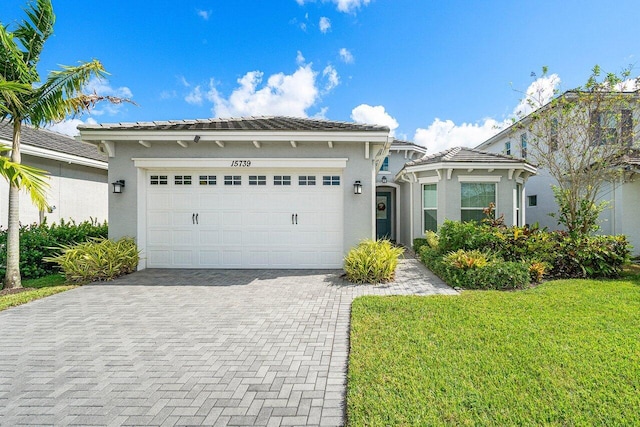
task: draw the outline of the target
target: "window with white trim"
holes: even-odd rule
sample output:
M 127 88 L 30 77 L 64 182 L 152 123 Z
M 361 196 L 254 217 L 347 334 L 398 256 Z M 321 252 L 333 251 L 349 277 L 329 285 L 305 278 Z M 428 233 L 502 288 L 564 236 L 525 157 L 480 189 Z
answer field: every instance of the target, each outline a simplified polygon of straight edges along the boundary
M 516 225 L 520 227 L 521 226 L 523 226 L 522 221 L 522 205 L 521 207 L 522 202 L 523 188 L 522 184 L 516 184 L 516 198 L 515 202 L 516 220 Z
M 523 158 L 527 158 L 527 151 L 528 137 L 526 133 L 522 133 L 520 139 L 520 143 L 521 157 Z
M 226 186 L 228 185 L 237 186 L 241 185 L 241 176 L 231 176 L 227 175 L 225 176 L 224 177 L 224 185 Z
M 531 195 L 527 196 L 528 201 L 528 205 L 529 207 L 533 207 L 537 206 L 537 195 Z
M 389 158 L 387 155 L 383 161 L 380 171 L 388 171 L 389 169 Z
M 316 177 L 314 176 L 299 176 L 299 180 L 298 185 L 301 186 L 315 186 L 316 184 Z
M 290 186 L 291 184 L 291 176 L 274 176 L 274 185 L 279 186 Z
M 510 141 L 506 141 L 504 145 L 504 151 L 505 155 L 511 155 L 511 143 Z
M 340 176 L 323 176 L 323 185 L 326 186 L 339 186 L 340 184 Z
M 261 186 L 266 185 L 266 176 L 251 176 L 250 174 L 249 179 L 249 185 L 252 186 L 260 185 Z
M 199 178 L 199 185 L 216 185 L 217 181 L 217 177 L 216 176 L 204 175 L 200 175 Z
M 496 204 L 496 183 L 463 182 L 461 185 L 461 221 L 480 221 L 486 217 L 482 210 L 489 207 L 490 203 Z
M 168 183 L 168 176 L 166 175 L 151 175 L 150 178 L 150 185 L 167 185 Z
M 174 178 L 174 184 L 177 185 L 191 185 L 192 183 L 192 176 L 190 175 L 175 175 Z
M 423 231 L 437 231 L 437 184 L 423 184 Z

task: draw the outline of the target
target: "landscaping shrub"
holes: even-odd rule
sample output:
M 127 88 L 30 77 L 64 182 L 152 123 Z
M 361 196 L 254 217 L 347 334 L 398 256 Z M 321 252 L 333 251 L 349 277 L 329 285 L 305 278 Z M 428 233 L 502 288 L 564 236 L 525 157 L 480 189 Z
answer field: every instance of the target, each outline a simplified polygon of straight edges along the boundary
M 49 257 L 45 260 L 57 264 L 65 275 L 66 279 L 71 282 L 86 282 L 111 280 L 122 275 L 135 271 L 139 261 L 139 252 L 134 240 L 130 238 L 123 238 L 117 241 L 106 239 L 93 239 L 87 242 L 74 245 L 62 246 L 60 255 Z
M 418 255 L 423 246 L 428 246 L 427 239 L 425 238 L 415 238 L 413 241 L 413 249 Z
M 403 254 L 403 249 L 392 245 L 390 241 L 386 240 L 364 240 L 354 248 L 350 250 L 344 260 L 344 268 L 348 281 L 355 283 L 369 283 L 374 284 L 387 282 L 394 279 L 399 257 Z
M 497 245 L 499 238 L 494 232 L 495 228 L 473 222 L 464 222 L 445 220 L 438 233 L 438 250 L 443 254 L 461 249 L 468 250 L 475 250 L 473 249 L 485 250 Z
M 450 284 L 469 289 L 509 289 L 522 287 L 522 277 L 526 270 L 530 283 L 539 283 L 544 277 L 553 278 L 581 278 L 618 277 L 623 265 L 629 261 L 630 247 L 625 236 L 576 236 L 560 231 L 551 232 L 534 227 L 509 227 L 485 223 L 445 221 L 440 230 L 436 246 L 429 246 L 427 238 L 423 239 L 418 252 L 422 261 L 432 270 Z M 511 284 L 507 283 L 511 279 L 515 281 Z M 491 274 L 496 275 L 491 280 Z
M 45 261 L 43 259 L 54 255 L 60 246 L 84 242 L 92 238 L 107 238 L 108 227 L 106 222 L 100 223 L 95 220 L 87 221 L 76 224 L 74 220 L 68 221 L 61 220 L 59 224 L 50 225 L 45 222 L 38 224 L 23 225 L 20 229 L 20 269 L 22 278 L 27 279 L 42 277 L 57 272 L 56 265 Z M 0 277 L 4 277 L 7 253 L 6 252 L 7 231 L 0 229 Z

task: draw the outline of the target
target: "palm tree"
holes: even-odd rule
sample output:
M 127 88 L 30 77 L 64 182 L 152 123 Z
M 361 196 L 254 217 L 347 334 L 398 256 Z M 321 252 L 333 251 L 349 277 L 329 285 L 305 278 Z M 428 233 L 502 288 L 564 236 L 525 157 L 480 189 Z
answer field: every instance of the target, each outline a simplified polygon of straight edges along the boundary
M 103 100 L 119 103 L 129 100 L 81 93 L 91 77 L 103 78 L 106 74 L 101 62 L 94 60 L 74 66 L 62 66 L 59 70 L 50 72 L 45 82 L 41 82 L 37 67 L 44 44 L 52 34 L 55 20 L 51 0 L 37 0 L 29 4 L 25 10 L 27 17 L 13 31 L 9 31 L 9 27 L 0 22 L 0 121 L 6 120 L 13 125 L 13 134 L 10 163 L 5 160 L 5 165 L 10 165 L 14 179 L 9 179 L 9 207 L 5 288 L 14 288 L 22 286 L 19 268 L 19 192 L 21 188 L 27 189 L 31 194 L 41 188 L 36 181 L 25 180 L 25 175 L 33 179 L 35 175 L 23 174 L 27 171 L 21 163 L 20 140 L 22 123 L 29 123 L 37 128 L 89 110 L 96 103 Z

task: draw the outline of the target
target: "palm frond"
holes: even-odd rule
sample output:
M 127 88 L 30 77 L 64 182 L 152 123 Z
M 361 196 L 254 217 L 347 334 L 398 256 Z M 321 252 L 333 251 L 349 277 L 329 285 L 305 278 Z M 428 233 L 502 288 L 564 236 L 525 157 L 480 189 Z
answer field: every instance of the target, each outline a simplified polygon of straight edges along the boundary
M 93 76 L 103 77 L 107 74 L 102 65 L 97 59 L 77 66 L 62 66 L 60 70 L 51 72 L 46 82 L 34 91 L 34 97 L 29 117 L 32 124 L 37 127 L 51 121 L 63 120 L 70 115 L 74 115 L 87 110 L 90 106 L 74 100 Z
M 7 27 L 0 25 L 0 75 L 7 81 L 15 81 L 23 83 L 33 83 L 34 76 L 37 80 L 37 74 L 34 69 L 33 71 L 24 60 L 24 54 L 20 49 L 15 40 L 14 34 L 8 31 Z
M 55 21 L 55 17 L 51 0 L 38 0 L 34 3 L 30 2 L 25 12 L 29 19 L 23 21 L 14 32 L 14 34 L 24 48 L 25 57 L 23 61 L 31 67 L 35 67 L 39 61 L 39 57 L 45 42 L 53 33 L 53 28 Z
M 0 119 L 4 119 L 7 117 L 12 115 L 12 111 L 18 110 L 22 110 L 23 105 L 19 95 L 27 94 L 32 88 L 28 85 L 11 81 L 5 81 L 0 75 Z
M 19 163 L 12 162 L 11 159 L 4 155 L 10 151 L 7 147 L 0 146 L 0 175 L 6 179 L 8 183 L 26 191 L 29 195 L 34 205 L 40 210 L 46 210 L 49 206 L 46 197 L 47 189 L 49 188 L 48 175 L 46 171 Z

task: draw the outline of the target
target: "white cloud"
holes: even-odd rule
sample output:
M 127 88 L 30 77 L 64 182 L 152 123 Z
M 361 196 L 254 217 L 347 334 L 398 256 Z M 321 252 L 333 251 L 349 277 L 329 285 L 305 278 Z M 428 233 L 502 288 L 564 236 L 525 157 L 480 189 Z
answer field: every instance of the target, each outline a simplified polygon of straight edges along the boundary
M 319 28 L 322 33 L 325 33 L 330 30 L 331 26 L 331 22 L 329 18 L 325 17 L 321 17 L 319 21 Z
M 304 64 L 306 60 L 301 51 L 297 51 L 296 62 L 299 66 L 304 65 Z
M 337 5 L 337 9 L 342 12 L 349 13 L 359 8 L 364 5 L 365 6 L 369 4 L 371 0 L 331 0 Z
M 181 84 L 185 87 L 190 87 L 191 85 L 186 79 L 185 77 L 180 75 L 176 77 Z
M 362 6 L 365 6 L 369 4 L 371 0 L 330 0 L 337 6 L 337 10 L 341 12 L 349 13 L 358 9 Z M 295 0 L 299 5 L 303 5 L 307 3 L 315 1 L 316 0 Z
M 95 124 L 98 122 L 90 117 L 85 121 L 75 118 L 66 120 L 47 126 L 47 129 L 62 134 L 69 136 L 74 136 L 79 135 L 79 130 L 78 132 L 77 126 L 81 124 Z
M 552 99 L 555 90 L 560 84 L 559 75 L 553 74 L 534 80 L 523 94 L 523 98 L 514 109 L 510 116 L 501 121 L 490 118 L 486 118 L 476 123 L 467 123 L 457 124 L 450 120 L 442 120 L 437 118 L 426 128 L 417 128 L 413 138 L 414 142 L 427 148 L 429 153 L 434 153 L 458 146 L 475 147 L 507 127 L 512 123 L 512 119 L 522 117 L 530 113 L 538 106 L 544 105 Z
M 338 85 L 340 81 L 339 76 L 335 68 L 331 65 L 327 65 L 323 71 L 322 75 L 326 79 L 325 90 L 324 88 L 325 93 L 330 91 Z
M 474 147 L 497 133 L 505 127 L 506 122 L 498 122 L 492 119 L 486 119 L 479 123 L 463 123 L 457 126 L 452 120 L 441 120 L 437 117 L 430 126 L 426 128 L 418 128 L 415 133 L 413 140 L 417 144 L 427 147 L 429 153 L 435 153 L 450 148 L 458 146 Z
M 339 51 L 339 54 L 342 61 L 346 63 L 352 63 L 354 62 L 354 58 L 352 54 L 349 50 L 345 48 L 341 48 Z
M 516 107 L 513 112 L 513 116 L 516 118 L 520 118 L 525 116 L 549 102 L 553 97 L 555 92 L 561 81 L 557 74 L 551 74 L 551 75 L 540 77 L 530 84 L 524 94 L 523 98 Z
M 160 99 L 164 100 L 176 98 L 177 96 L 177 92 L 174 90 L 164 90 L 160 92 Z
M 389 128 L 391 137 L 395 135 L 395 130 L 399 125 L 395 118 L 388 114 L 383 106 L 372 106 L 365 104 L 361 104 L 353 109 L 351 115 L 352 120 L 358 123 L 363 123 L 390 127 Z
M 196 12 L 198 16 L 205 20 L 205 21 L 209 20 L 210 16 L 211 16 L 212 12 L 211 10 L 205 11 L 207 10 L 199 10 L 199 8 Z
M 185 96 L 184 100 L 188 103 L 192 105 L 202 105 L 203 99 L 203 95 L 200 86 L 198 85 L 186 96 Z
M 281 73 L 271 75 L 267 80 L 266 84 L 262 86 L 263 78 L 263 71 L 250 71 L 238 80 L 239 87 L 234 90 L 228 98 L 224 98 L 216 89 L 214 80 L 210 80 L 210 87 L 206 98 L 214 104 L 213 112 L 216 117 L 248 116 L 257 115 L 283 115 L 301 117 L 307 117 L 306 110 L 315 104 L 319 98 L 319 91 L 316 85 L 316 74 L 310 64 L 299 67 L 293 74 L 288 75 Z

